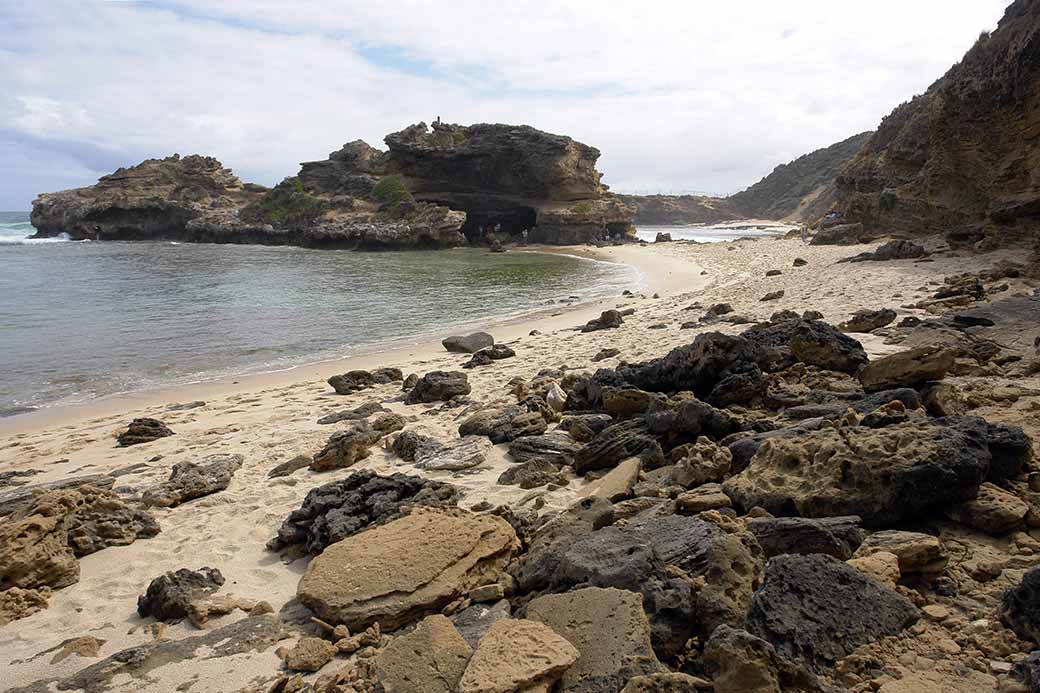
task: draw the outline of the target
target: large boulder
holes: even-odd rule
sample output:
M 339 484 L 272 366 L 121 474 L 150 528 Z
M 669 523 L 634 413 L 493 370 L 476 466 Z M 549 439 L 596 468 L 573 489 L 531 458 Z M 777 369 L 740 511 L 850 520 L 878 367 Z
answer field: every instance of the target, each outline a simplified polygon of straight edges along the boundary
M 433 371 L 422 376 L 415 385 L 408 393 L 405 400 L 406 404 L 428 403 L 451 400 L 455 397 L 469 394 L 471 390 L 467 375 L 461 372 Z
M 507 522 L 495 516 L 418 509 L 410 515 L 346 538 L 329 546 L 309 564 L 297 588 L 298 599 L 328 622 L 346 625 L 352 632 L 378 622 L 384 630 L 392 631 L 428 613 L 435 612 L 478 587 L 498 581 L 505 567 L 519 549 L 519 543 L 513 530 Z
M 579 693 L 613 693 L 621 689 L 630 677 L 667 671 L 655 655 L 651 645 L 649 624 L 643 609 L 643 597 L 635 592 L 612 588 L 587 587 L 562 594 L 545 595 L 529 602 L 526 612 L 528 618 L 544 623 L 578 649 L 579 655 L 576 662 L 563 674 L 559 686 L 561 691 Z
M 798 362 L 828 370 L 854 374 L 868 361 L 867 354 L 859 342 L 826 323 L 816 320 L 794 319 L 753 327 L 740 335 L 766 352 L 764 359 L 768 364 L 770 370 L 780 370 Z
M 410 633 L 393 639 L 374 659 L 375 676 L 385 693 L 456 693 L 458 684 L 473 653 L 471 648 L 448 619 L 441 615 L 432 615 L 425 619 Z
M 809 245 L 854 245 L 866 242 L 868 238 L 861 223 L 852 223 L 850 224 L 841 224 L 819 229 L 812 237 Z
M 973 499 L 990 470 L 993 459 L 985 437 L 965 428 L 926 421 L 909 421 L 881 428 L 861 426 L 826 427 L 764 440 L 746 468 L 722 485 L 737 506 L 746 509 L 759 505 L 775 515 L 797 515 L 808 517 L 860 516 L 867 526 L 888 525 L 943 509 L 954 503 Z
M 174 507 L 188 501 L 226 489 L 235 473 L 243 464 L 243 456 L 235 454 L 217 454 L 203 459 L 200 463 L 180 462 L 173 466 L 169 480 L 158 485 L 145 490 L 142 495 L 142 501 L 146 506 L 165 507 Z
M 466 336 L 451 336 L 442 340 L 442 344 L 447 351 L 457 353 L 465 353 L 472 354 L 485 348 L 493 345 L 495 341 L 493 336 L 485 332 L 477 332 Z
M 461 493 L 450 484 L 397 473 L 386 477 L 368 470 L 356 471 L 345 479 L 326 484 L 310 490 L 299 508 L 290 512 L 278 530 L 277 536 L 268 542 L 267 549 L 277 551 L 293 545 L 303 544 L 309 553 L 319 554 L 328 546 L 357 533 L 399 518 L 413 507 L 425 506 L 454 507 Z
M 886 636 L 897 634 L 917 621 L 920 613 L 908 599 L 869 578 L 854 568 L 830 556 L 789 554 L 773 557 L 767 564 L 762 586 L 754 595 L 747 617 L 747 630 L 767 641 L 785 658 L 801 662 L 816 670 L 829 667 L 858 647 Z

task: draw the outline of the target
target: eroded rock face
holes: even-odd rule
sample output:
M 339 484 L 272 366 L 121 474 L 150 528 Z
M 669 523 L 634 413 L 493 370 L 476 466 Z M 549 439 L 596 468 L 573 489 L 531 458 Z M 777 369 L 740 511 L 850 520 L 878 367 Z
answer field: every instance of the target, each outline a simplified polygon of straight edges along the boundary
M 970 244 L 987 235 L 1018 240 L 1036 232 L 1035 218 L 1040 191 L 1035 180 L 1027 172 L 1036 169 L 1040 148 L 1031 134 L 1037 120 L 1036 84 L 1040 65 L 1035 56 L 1040 8 L 1027 0 L 1019 0 L 1009 5 L 995 32 L 984 34 L 958 63 L 921 95 L 893 110 L 837 179 L 838 206 L 847 219 L 860 221 L 869 229 L 893 233 L 927 234 L 963 226 Z
M 1025 573 L 1020 583 L 1004 593 L 999 610 L 1000 620 L 1020 637 L 1026 640 L 1034 642 L 1040 642 L 1040 567 L 1034 567 Z
M 851 374 L 855 374 L 868 360 L 866 353 L 861 344 L 828 324 L 817 320 L 796 319 L 754 328 L 744 332 L 741 336 L 768 352 L 766 359 L 772 371 L 788 367 L 798 362 L 824 369 Z
M 152 580 L 144 594 L 138 598 L 137 612 L 143 617 L 152 616 L 161 621 L 182 619 L 187 617 L 190 604 L 193 600 L 215 593 L 226 581 L 218 569 L 204 567 L 196 571 L 183 568 L 160 576 Z
M 821 669 L 831 665 L 859 646 L 899 632 L 916 622 L 919 617 L 918 610 L 904 597 L 872 580 L 850 566 L 829 556 L 788 554 L 775 557 L 768 561 L 762 586 L 754 595 L 747 618 L 747 628 L 753 634 L 767 641 L 785 658 L 802 662 L 814 669 Z
M 276 537 L 268 543 L 268 549 L 277 551 L 296 544 L 303 544 L 310 553 L 319 554 L 328 546 L 357 533 L 396 519 L 415 506 L 454 506 L 459 496 L 458 490 L 449 484 L 398 473 L 388 476 L 384 476 L 362 469 L 343 479 L 310 490 L 299 509 L 293 510 L 283 522 Z
M 781 657 L 770 643 L 745 631 L 721 624 L 713 633 L 705 646 L 705 660 L 715 673 L 712 683 L 715 693 L 747 693 L 816 692 L 821 690 L 814 676 L 798 665 Z
M 434 615 L 426 618 L 409 634 L 395 638 L 377 655 L 374 662 L 377 679 L 387 693 L 456 693 L 457 686 L 473 653 L 471 646 L 463 639 L 450 620 L 441 615 Z
M 790 553 L 808 554 L 817 553 L 829 555 L 842 560 L 848 560 L 864 541 L 864 533 L 860 526 L 860 518 L 855 516 L 814 519 L 794 517 L 790 518 L 753 518 L 748 523 L 748 529 L 756 538 L 767 557 Z
M 350 467 L 359 461 L 369 456 L 371 447 L 384 437 L 384 432 L 376 429 L 369 423 L 362 421 L 352 424 L 344 430 L 335 433 L 330 436 L 324 447 L 313 456 L 310 467 L 314 471 L 326 471 Z
M 859 378 L 865 390 L 873 392 L 892 388 L 920 386 L 930 381 L 939 380 L 953 367 L 956 353 L 940 344 L 918 347 L 870 361 L 859 374 Z
M 858 514 L 868 526 L 892 524 L 907 518 L 918 517 L 974 497 L 990 470 L 993 459 L 985 437 L 962 428 L 925 421 L 912 421 L 876 429 L 863 426 L 837 428 L 827 427 L 795 435 L 769 438 L 763 442 L 745 470 L 726 481 L 723 488 L 739 507 L 748 509 L 758 504 L 775 515 L 799 515 L 805 517 L 829 517 Z
M 407 404 L 428 403 L 440 401 L 448 401 L 457 396 L 468 395 L 471 391 L 467 374 L 460 372 L 433 371 L 422 376 L 408 393 L 405 400 Z
M 421 510 L 389 523 L 349 537 L 330 546 L 310 563 L 298 586 L 297 593 L 300 601 L 331 623 L 347 625 L 351 630 L 360 630 L 377 621 L 385 630 L 392 631 L 429 612 L 435 612 L 477 587 L 496 582 L 519 547 L 515 533 L 508 523 L 498 517 Z M 388 565 L 396 566 L 392 572 L 385 569 Z
M 228 455 L 223 454 L 206 457 L 201 463 L 182 462 L 175 464 L 168 481 L 146 490 L 142 495 L 142 501 L 146 506 L 163 507 L 174 507 L 188 501 L 226 489 L 236 471 L 241 467 L 243 460 L 242 455 Z
M 530 602 L 527 607 L 527 618 L 544 623 L 574 646 L 579 654 L 577 660 L 563 675 L 559 683 L 561 691 L 589 693 L 606 693 L 620 690 L 628 679 L 635 676 L 666 671 L 656 656 L 650 642 L 650 627 L 643 609 L 643 597 L 635 592 L 611 588 L 587 587 L 562 594 L 545 595 Z
M 536 689 L 548 690 L 579 657 L 579 652 L 572 644 L 541 622 L 523 619 L 503 619 L 494 623 L 482 639 L 467 666 L 458 686 L 459 693 L 509 693 L 513 691 Z

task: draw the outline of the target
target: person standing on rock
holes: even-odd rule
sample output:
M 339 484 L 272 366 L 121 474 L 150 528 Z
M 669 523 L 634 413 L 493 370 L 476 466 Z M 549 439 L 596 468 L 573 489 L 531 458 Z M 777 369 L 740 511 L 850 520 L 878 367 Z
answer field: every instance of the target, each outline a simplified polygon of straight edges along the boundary
M 528 230 L 523 228 L 522 233 L 522 245 L 526 246 L 528 243 Z

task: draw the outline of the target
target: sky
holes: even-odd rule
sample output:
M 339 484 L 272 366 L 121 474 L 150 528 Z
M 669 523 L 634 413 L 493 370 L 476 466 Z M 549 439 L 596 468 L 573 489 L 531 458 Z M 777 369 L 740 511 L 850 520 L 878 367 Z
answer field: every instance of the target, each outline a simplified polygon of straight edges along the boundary
M 196 153 L 215 156 L 244 180 L 270 185 L 298 171 L 299 162 L 322 159 L 345 143 L 359 138 L 383 149 L 383 136 L 418 121 L 526 123 L 600 148 L 599 168 L 610 187 L 618 192 L 728 194 L 749 186 L 779 164 L 873 127 L 897 105 L 923 91 L 961 57 L 983 30 L 993 30 L 1010 0 L 878 0 L 850 3 L 827 0 L 703 0 L 594 2 L 582 0 L 322 0 L 177 0 L 146 2 L 0 0 L 0 210 L 27 210 L 38 193 L 92 184 L 99 176 L 150 157 Z

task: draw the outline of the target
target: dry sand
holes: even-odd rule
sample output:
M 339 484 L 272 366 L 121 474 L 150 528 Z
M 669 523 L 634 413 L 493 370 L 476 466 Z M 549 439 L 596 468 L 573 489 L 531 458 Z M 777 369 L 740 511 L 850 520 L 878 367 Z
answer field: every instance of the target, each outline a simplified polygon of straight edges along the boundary
M 246 460 L 227 490 L 172 509 L 154 511 L 163 532 L 125 547 L 109 548 L 81 559 L 81 581 L 54 593 L 48 609 L 0 628 L 0 661 L 6 686 L 24 685 L 38 679 L 70 674 L 98 660 L 74 655 L 52 665 L 51 656 L 33 657 L 71 637 L 90 635 L 104 640 L 100 658 L 154 637 L 136 611 L 136 600 L 154 576 L 179 568 L 218 567 L 228 580 L 220 593 L 270 601 L 277 612 L 292 598 L 306 561 L 285 564 L 263 547 L 289 511 L 298 506 L 310 488 L 350 475 L 352 469 L 319 474 L 303 469 L 284 479 L 267 480 L 267 472 L 279 462 L 316 451 L 337 427 L 317 425 L 319 416 L 372 400 L 386 401 L 400 396 L 400 385 L 383 386 L 350 396 L 336 396 L 324 382 L 328 376 L 354 368 L 395 365 L 406 373 L 457 368 L 465 359 L 432 342 L 364 357 L 298 368 L 292 371 L 153 392 L 0 421 L 0 470 L 43 469 L 33 483 L 147 463 L 147 469 L 119 477 L 116 486 L 138 489 L 166 479 L 172 464 L 216 453 L 240 453 Z M 488 402 L 509 397 L 508 381 L 554 367 L 581 369 L 616 365 L 617 358 L 592 364 L 589 359 L 603 347 L 616 347 L 627 362 L 648 359 L 692 340 L 701 329 L 681 330 L 681 323 L 698 318 L 709 304 L 725 301 L 754 319 L 766 319 L 776 310 L 819 310 L 829 322 L 839 322 L 859 308 L 894 307 L 901 316 L 924 312 L 897 308 L 928 296 L 929 282 L 980 266 L 980 257 L 943 257 L 934 262 L 903 261 L 834 266 L 835 261 L 869 247 L 807 247 L 797 240 L 764 239 L 707 245 L 680 243 L 569 251 L 636 265 L 646 275 L 644 293 L 489 327 L 499 341 L 511 344 L 518 356 L 469 371 L 474 400 Z M 191 692 L 224 691 L 273 678 L 281 665 L 272 648 L 265 652 L 167 666 L 152 672 L 149 689 L 170 691 L 192 679 Z M 486 467 L 473 473 L 420 472 L 380 449 L 357 467 L 384 472 L 405 471 L 455 483 L 465 490 L 464 508 L 485 500 L 495 503 L 518 503 L 532 492 L 494 483 L 509 463 L 496 447 Z M 427 415 L 428 405 L 387 404 L 410 420 L 409 427 L 446 439 L 457 437 L 458 411 Z M 114 437 L 135 416 L 161 417 L 177 435 L 132 448 L 116 448 Z M 636 311 L 621 328 L 584 334 L 571 329 L 608 307 L 633 307 Z M 547 509 L 563 507 L 582 492 L 579 481 L 544 496 Z M 857 335 L 872 355 L 898 350 L 872 335 Z M 205 399 L 205 407 L 184 411 L 165 411 L 168 403 Z M 164 637 L 177 638 L 198 632 L 187 622 L 166 628 Z M 760 296 L 782 288 L 786 293 L 780 301 L 760 302 Z M 142 682 L 123 677 L 124 690 L 141 690 Z M 240 617 L 240 613 L 213 621 L 218 626 Z M 808 260 L 806 267 L 792 267 L 795 256 Z M 713 328 L 736 333 L 744 328 L 729 325 Z M 779 276 L 765 277 L 771 268 L 783 271 Z

